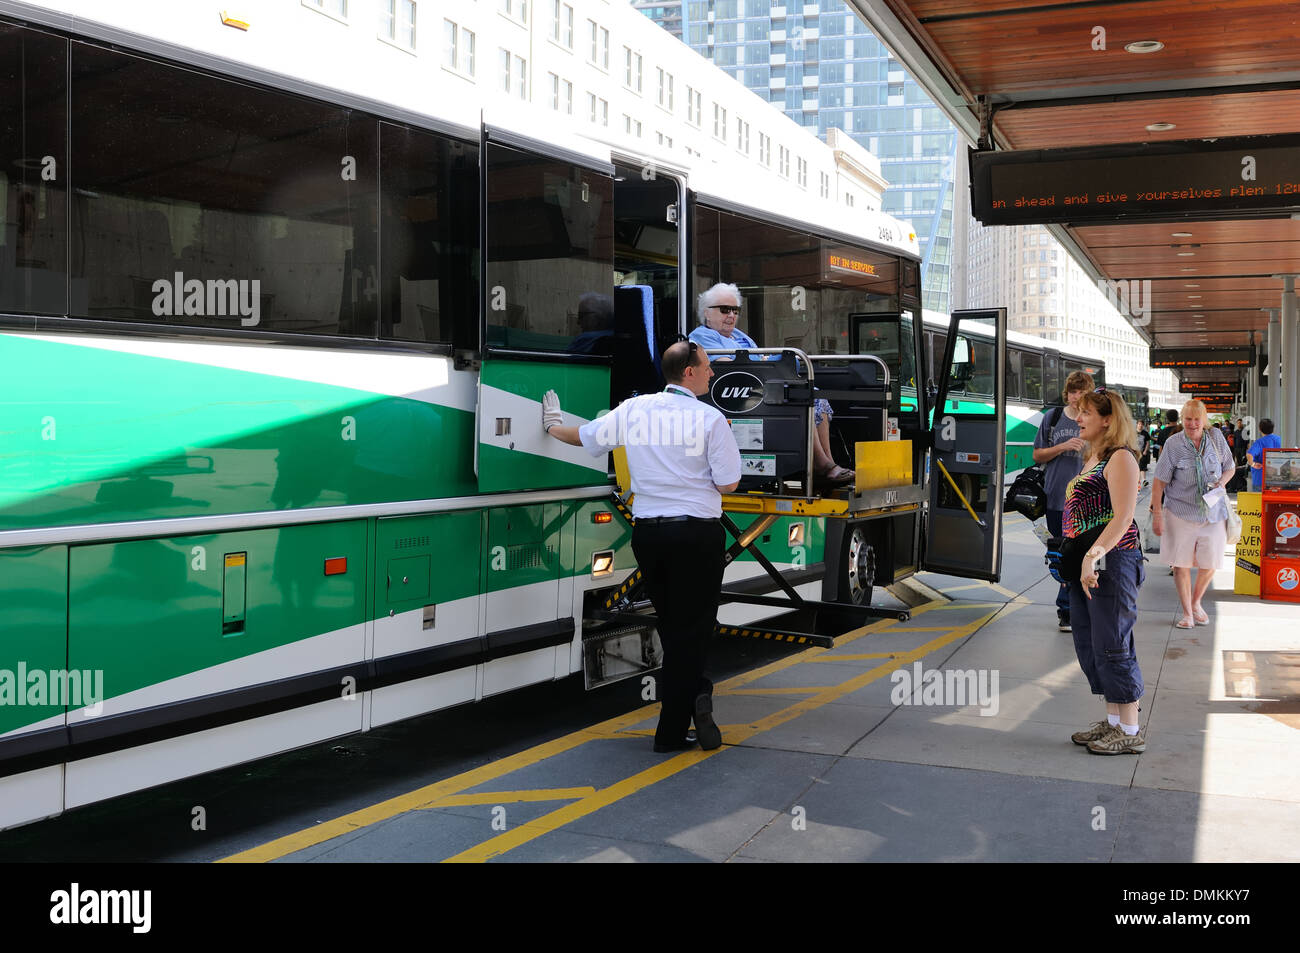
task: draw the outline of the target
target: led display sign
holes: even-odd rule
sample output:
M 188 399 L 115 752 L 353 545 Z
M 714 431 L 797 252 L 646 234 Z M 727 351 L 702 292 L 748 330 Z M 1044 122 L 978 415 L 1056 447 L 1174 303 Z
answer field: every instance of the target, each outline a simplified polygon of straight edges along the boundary
M 1193 217 L 1218 217 L 1300 209 L 1300 136 L 1288 135 L 1088 147 L 1074 149 L 970 152 L 972 212 L 985 225 L 1110 222 L 1117 220 L 1169 221 Z
M 1255 360 L 1254 349 L 1250 347 L 1233 348 L 1151 348 L 1149 362 L 1150 368 L 1215 368 L 1248 367 L 1253 365 Z

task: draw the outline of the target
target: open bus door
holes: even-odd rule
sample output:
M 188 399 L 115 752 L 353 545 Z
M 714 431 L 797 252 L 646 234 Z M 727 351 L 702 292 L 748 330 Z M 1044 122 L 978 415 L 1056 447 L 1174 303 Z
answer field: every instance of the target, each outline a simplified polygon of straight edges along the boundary
M 609 408 L 611 365 L 613 361 L 613 164 L 592 156 L 571 154 L 488 127 L 484 134 L 484 242 L 481 368 L 477 406 L 475 463 L 479 492 L 503 492 L 574 487 L 607 482 L 606 459 L 547 437 L 541 427 L 541 401 L 547 390 L 556 390 L 568 424 L 582 424 Z
M 984 309 L 953 312 L 941 364 L 936 364 L 937 390 L 930 434 L 929 506 L 923 546 L 922 567 L 933 572 L 993 581 L 1001 578 L 1002 478 L 1005 449 L 1005 377 L 1006 309 Z M 979 334 L 963 333 L 979 327 Z

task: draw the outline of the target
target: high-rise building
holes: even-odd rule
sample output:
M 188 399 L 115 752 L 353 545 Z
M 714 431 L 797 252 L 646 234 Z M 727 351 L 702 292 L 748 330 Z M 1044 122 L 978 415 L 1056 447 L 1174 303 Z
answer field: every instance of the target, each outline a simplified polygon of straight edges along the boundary
M 654 21 L 678 39 L 682 40 L 682 0 L 631 0 L 632 6 Z
M 841 129 L 881 161 L 883 178 L 890 183 L 883 197 L 883 210 L 913 224 L 923 257 L 923 300 L 927 309 L 950 311 L 954 221 L 963 228 L 969 214 L 957 130 L 843 0 L 683 0 L 679 4 L 633 0 L 635 6 L 800 124 L 825 139 L 831 128 Z
M 1007 307 L 1008 329 L 1039 337 L 1062 350 L 1075 351 L 1104 358 L 1108 382 L 1148 387 L 1151 407 L 1179 406 L 1178 385 L 1171 371 L 1150 369 L 1148 346 L 1105 293 L 1042 225 L 985 227 L 971 218 L 965 259 L 964 308 Z

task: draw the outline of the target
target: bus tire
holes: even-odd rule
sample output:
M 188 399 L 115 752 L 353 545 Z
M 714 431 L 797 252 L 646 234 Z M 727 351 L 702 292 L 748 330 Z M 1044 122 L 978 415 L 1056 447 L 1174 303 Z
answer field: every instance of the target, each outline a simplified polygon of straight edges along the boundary
M 837 527 L 839 539 L 834 544 L 835 562 L 828 569 L 823 588 L 823 601 L 859 605 L 870 604 L 876 576 L 877 549 L 875 536 L 866 521 L 841 524 Z

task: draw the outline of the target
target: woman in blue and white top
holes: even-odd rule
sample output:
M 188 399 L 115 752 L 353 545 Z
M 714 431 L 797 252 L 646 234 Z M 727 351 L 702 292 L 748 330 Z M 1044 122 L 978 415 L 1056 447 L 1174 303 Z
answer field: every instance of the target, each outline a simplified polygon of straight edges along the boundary
M 1151 506 L 1153 531 L 1161 538 L 1161 561 L 1172 567 L 1183 613 L 1176 626 L 1185 629 L 1208 624 L 1209 618 L 1201 602 L 1223 560 L 1226 545 L 1227 493 L 1208 494 L 1225 487 L 1235 475 L 1235 462 L 1223 433 L 1209 424 L 1207 410 L 1201 401 L 1192 399 L 1182 407 L 1183 430 L 1166 441 L 1152 479 Z M 1190 570 L 1194 565 L 1198 571 L 1193 587 Z
M 723 349 L 758 348 L 756 342 L 737 327 L 742 308 L 740 291 L 735 284 L 717 283 L 701 294 L 698 299 L 698 313 L 700 325 L 690 333 L 689 338 L 705 349 Z M 823 399 L 816 399 L 815 406 L 814 472 L 820 480 L 832 486 L 841 486 L 853 483 L 855 471 L 839 467 L 830 454 L 829 424 L 832 414 L 829 402 Z M 721 355 L 712 355 L 711 360 L 719 359 Z

